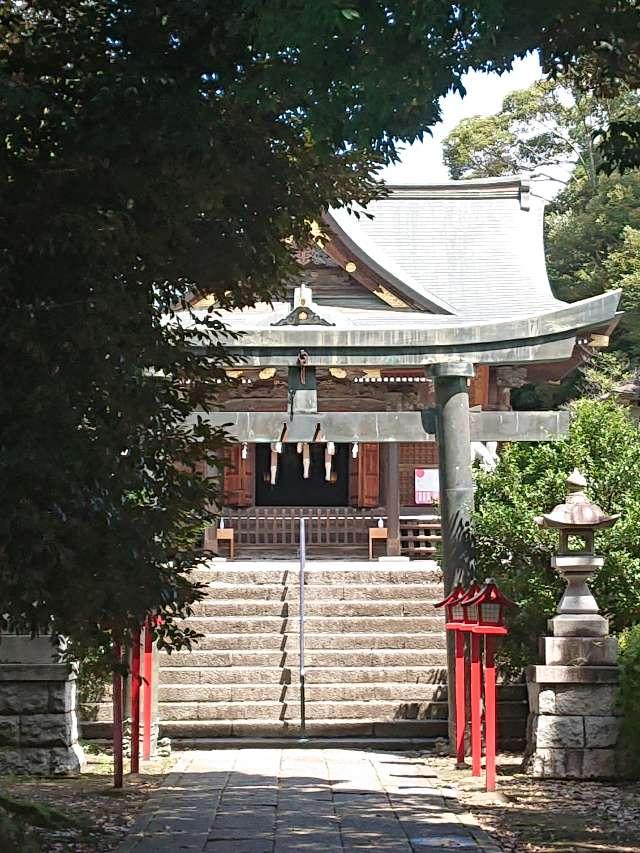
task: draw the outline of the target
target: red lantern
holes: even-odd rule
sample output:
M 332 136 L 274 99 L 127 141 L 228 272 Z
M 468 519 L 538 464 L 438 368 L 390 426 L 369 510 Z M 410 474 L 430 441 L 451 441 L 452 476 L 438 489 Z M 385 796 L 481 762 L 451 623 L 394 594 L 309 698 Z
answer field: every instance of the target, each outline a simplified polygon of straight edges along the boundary
M 462 630 L 464 621 L 464 611 L 461 602 L 467 593 L 461 584 L 457 584 L 445 599 L 432 605 L 437 608 L 445 607 L 445 626 L 447 630 Z
M 483 587 L 474 597 L 466 599 L 467 607 L 476 609 L 477 620 L 472 629 L 472 712 L 474 707 L 474 646 L 476 666 L 475 685 L 477 695 L 479 688 L 479 649 L 480 635 L 485 635 L 485 741 L 486 763 L 486 791 L 496 791 L 496 744 L 497 710 L 495 657 L 496 635 L 507 635 L 508 631 L 505 622 L 505 608 L 517 606 L 500 591 L 493 579 L 487 578 Z M 479 754 L 481 747 L 479 729 L 474 730 L 472 724 L 472 753 L 475 758 L 475 766 L 479 774 L 480 764 Z
M 460 602 L 463 612 L 464 630 L 470 631 L 477 624 L 478 618 L 478 610 L 474 600 L 479 593 L 481 589 L 476 580 L 473 580 L 464 595 Z
M 472 598 L 467 597 L 465 603 L 469 611 L 473 609 L 476 616 L 475 623 L 472 629 L 474 633 L 490 635 L 506 635 L 508 631 L 505 622 L 505 611 L 507 607 L 516 607 L 515 603 L 501 592 L 493 579 L 488 577 L 483 588 Z
M 468 620 L 468 614 L 464 604 L 469 596 L 474 597 L 481 589 L 475 581 L 468 590 L 459 583 L 454 587 L 446 598 L 433 606 L 439 608 L 444 607 L 446 620 L 445 624 L 446 630 L 455 632 L 455 693 L 456 715 L 456 751 L 458 764 L 463 765 L 465 756 L 466 704 L 465 692 L 464 633 L 471 631 L 471 625 Z

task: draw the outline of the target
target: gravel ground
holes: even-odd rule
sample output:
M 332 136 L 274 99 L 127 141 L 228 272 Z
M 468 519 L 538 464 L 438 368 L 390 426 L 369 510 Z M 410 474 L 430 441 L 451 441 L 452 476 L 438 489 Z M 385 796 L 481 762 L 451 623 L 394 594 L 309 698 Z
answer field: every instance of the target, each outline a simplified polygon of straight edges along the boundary
M 521 772 L 521 755 L 500 755 L 498 759 L 499 777 L 497 794 L 484 793 L 484 777 L 473 779 L 469 768 L 457 770 L 453 759 L 444 756 L 433 759 L 442 778 L 457 787 L 461 801 L 492 836 L 505 853 L 614 853 L 640 853 L 640 782 L 616 784 L 593 782 L 535 780 Z
M 110 755 L 103 752 L 87 754 L 88 764 L 87 771 L 78 777 L 54 779 L 35 779 L 23 777 L 0 777 L 0 818 L 11 819 L 19 837 L 13 849 L 18 853 L 103 853 L 114 849 L 134 821 L 149 794 L 159 784 L 175 762 L 173 758 L 160 758 L 144 764 L 143 772 L 137 776 L 125 776 L 124 790 L 114 790 L 112 781 L 113 763 Z M 36 805 L 36 809 L 27 810 L 18 815 L 11 809 L 7 813 L 5 798 Z M 0 849 L 4 853 L 12 852 L 8 841 L 1 835 L 3 825 L 0 820 Z M 33 826 L 33 821 L 54 824 L 44 827 Z

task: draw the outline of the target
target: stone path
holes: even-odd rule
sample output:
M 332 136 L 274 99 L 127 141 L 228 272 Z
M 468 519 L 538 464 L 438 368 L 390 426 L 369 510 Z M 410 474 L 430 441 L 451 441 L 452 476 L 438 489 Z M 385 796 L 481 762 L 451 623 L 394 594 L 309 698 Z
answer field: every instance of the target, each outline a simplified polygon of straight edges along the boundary
M 427 760 L 416 756 L 351 749 L 224 749 L 183 753 L 162 788 L 152 795 L 129 835 L 119 848 L 119 853 L 167 853 L 175 851 L 203 851 L 207 853 L 333 853 L 362 850 L 398 853 L 429 851 L 436 853 L 456 849 L 468 853 L 498 853 L 499 849 L 457 802 L 454 791 L 438 781 Z

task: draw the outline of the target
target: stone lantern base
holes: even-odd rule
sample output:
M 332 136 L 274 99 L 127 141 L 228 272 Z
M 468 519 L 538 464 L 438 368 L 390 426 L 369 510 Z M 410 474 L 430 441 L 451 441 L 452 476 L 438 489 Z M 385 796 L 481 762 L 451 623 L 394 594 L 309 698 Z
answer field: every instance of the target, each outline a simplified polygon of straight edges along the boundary
M 535 777 L 585 779 L 613 778 L 625 775 L 624 757 L 617 746 L 622 714 L 617 706 L 618 676 L 616 639 L 609 637 L 544 637 L 543 642 L 545 665 L 530 666 L 527 672 L 530 712 L 528 727 L 527 767 Z
M 3 634 L 0 643 L 0 774 L 25 774 L 41 776 L 67 775 L 81 771 L 85 763 L 84 753 L 78 741 L 78 730 L 76 714 L 76 674 L 69 665 L 60 661 L 49 637 L 35 637 Z

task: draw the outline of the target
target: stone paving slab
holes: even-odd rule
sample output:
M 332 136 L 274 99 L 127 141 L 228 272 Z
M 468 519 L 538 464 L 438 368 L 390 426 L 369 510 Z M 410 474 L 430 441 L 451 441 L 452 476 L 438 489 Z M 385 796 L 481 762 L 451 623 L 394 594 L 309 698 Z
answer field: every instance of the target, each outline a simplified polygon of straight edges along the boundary
M 362 749 L 253 749 L 234 749 L 183 752 L 161 788 L 149 798 L 131 831 L 118 848 L 118 853 L 343 853 L 368 850 L 384 853 L 444 853 L 455 849 L 465 853 L 499 853 L 499 849 L 457 801 L 454 789 L 439 782 L 436 771 L 428 765 L 428 757 L 374 752 Z

